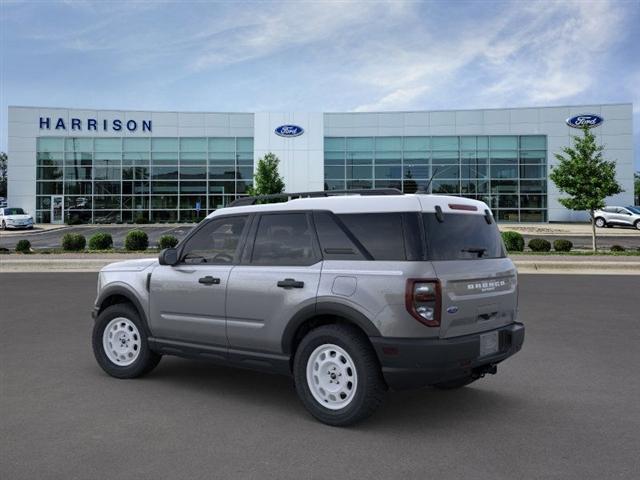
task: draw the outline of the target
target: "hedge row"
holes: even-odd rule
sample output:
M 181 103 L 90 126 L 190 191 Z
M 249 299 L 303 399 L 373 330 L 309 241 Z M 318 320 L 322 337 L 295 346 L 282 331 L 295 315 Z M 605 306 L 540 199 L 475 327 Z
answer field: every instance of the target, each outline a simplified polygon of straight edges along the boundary
M 143 251 L 148 248 L 149 242 L 147 233 L 141 230 L 133 230 L 128 232 L 125 238 L 125 249 L 131 251 Z M 68 233 L 63 236 L 62 243 L 62 247 L 64 251 L 83 251 L 87 243 L 86 239 L 83 235 L 75 233 Z M 108 250 L 113 248 L 113 239 L 110 233 L 99 232 L 90 237 L 88 244 L 89 250 Z M 178 244 L 178 240 L 175 236 L 169 235 L 164 235 L 159 238 L 158 245 L 159 249 L 172 248 Z
M 520 233 L 512 231 L 502 232 L 502 238 L 507 251 L 524 252 L 525 241 L 524 238 Z M 528 244 L 529 249 L 535 252 L 550 252 L 552 245 L 547 239 L 535 238 L 529 241 Z M 569 252 L 574 247 L 571 241 L 564 239 L 558 239 L 553 242 L 553 249 L 558 252 Z M 613 248 L 612 246 L 612 251 L 618 251 Z

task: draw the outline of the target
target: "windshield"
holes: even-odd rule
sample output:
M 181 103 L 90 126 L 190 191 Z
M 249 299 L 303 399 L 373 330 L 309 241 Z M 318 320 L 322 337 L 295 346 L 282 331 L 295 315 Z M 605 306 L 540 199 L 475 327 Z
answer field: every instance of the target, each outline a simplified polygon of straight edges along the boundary
M 495 221 L 488 224 L 484 215 L 472 214 L 445 214 L 442 222 L 438 221 L 435 213 L 424 213 L 423 217 L 430 260 L 466 260 L 496 258 L 505 258 L 501 237 Z
M 24 210 L 21 208 L 5 208 L 4 211 L 4 215 L 21 215 L 25 214 Z
M 627 206 L 626 208 L 631 211 L 631 212 L 636 214 L 640 214 L 640 207 L 636 206 Z

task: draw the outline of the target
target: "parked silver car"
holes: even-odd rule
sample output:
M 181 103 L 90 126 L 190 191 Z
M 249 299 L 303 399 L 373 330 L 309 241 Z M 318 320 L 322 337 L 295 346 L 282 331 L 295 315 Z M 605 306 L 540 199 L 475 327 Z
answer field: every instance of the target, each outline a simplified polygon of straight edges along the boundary
M 640 230 L 640 207 L 636 206 L 619 207 L 617 206 L 608 206 L 594 212 L 595 224 L 596 226 L 601 228 L 605 227 L 622 226 L 634 227 Z
M 382 401 L 384 390 L 431 386 L 444 389 L 459 388 L 497 370 L 496 365 L 520 350 L 524 340 L 524 326 L 517 322 L 517 275 L 513 262 L 506 256 L 499 231 L 487 205 L 479 201 L 457 197 L 402 194 L 396 191 L 370 191 L 357 195 L 316 198 L 317 193 L 279 203 L 256 205 L 256 197 L 243 198 L 209 215 L 174 249 L 163 250 L 158 259 L 138 259 L 111 264 L 100 271 L 94 311 L 93 348 L 98 364 L 113 377 L 133 378 L 151 371 L 166 353 L 291 375 L 302 403 L 318 420 L 331 425 L 348 425 L 369 416 Z

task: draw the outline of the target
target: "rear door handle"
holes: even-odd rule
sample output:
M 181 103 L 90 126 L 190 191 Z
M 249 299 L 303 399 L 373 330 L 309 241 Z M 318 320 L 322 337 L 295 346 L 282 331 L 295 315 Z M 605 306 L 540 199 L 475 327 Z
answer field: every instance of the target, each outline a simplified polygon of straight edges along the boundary
M 304 282 L 302 281 L 297 281 L 291 278 L 287 278 L 285 279 L 277 282 L 277 286 L 283 288 L 303 288 L 304 286 Z
M 215 278 L 211 276 L 204 276 L 206 277 L 202 277 L 197 281 L 202 284 L 209 285 L 216 284 L 214 285 L 220 284 L 220 278 Z

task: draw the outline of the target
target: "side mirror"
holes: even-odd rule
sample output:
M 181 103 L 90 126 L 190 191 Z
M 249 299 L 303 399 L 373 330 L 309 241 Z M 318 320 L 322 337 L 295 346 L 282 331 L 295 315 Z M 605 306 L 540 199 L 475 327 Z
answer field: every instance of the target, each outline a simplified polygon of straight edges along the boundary
M 161 251 L 159 255 L 159 261 L 160 265 L 166 265 L 173 266 L 178 263 L 178 253 L 177 249 L 173 248 L 168 248 Z

